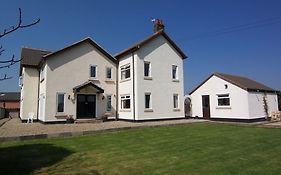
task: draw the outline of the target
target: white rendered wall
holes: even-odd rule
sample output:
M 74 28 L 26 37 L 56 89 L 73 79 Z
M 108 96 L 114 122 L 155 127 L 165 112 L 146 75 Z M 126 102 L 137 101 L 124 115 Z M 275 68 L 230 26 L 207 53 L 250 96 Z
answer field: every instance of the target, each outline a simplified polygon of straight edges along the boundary
M 89 43 L 84 42 L 66 51 L 62 52 L 48 58 L 46 62 L 47 66 L 46 73 L 46 94 L 45 121 L 56 121 L 65 120 L 55 116 L 72 115 L 76 120 L 76 95 L 73 94 L 73 88 L 84 83 L 90 79 L 90 65 L 97 65 L 97 80 L 94 81 L 95 84 L 105 90 L 103 94 L 97 94 L 97 99 L 96 118 L 101 117 L 105 113 L 106 107 L 106 95 L 112 95 L 112 114 L 114 118 L 116 114 L 116 65 L 110 60 Z M 56 96 L 57 92 L 61 92 L 66 94 L 65 99 L 65 113 L 56 113 Z M 112 67 L 112 81 L 106 81 L 106 67 Z M 94 91 L 89 92 L 86 88 L 84 94 L 93 93 Z M 70 99 L 67 99 L 69 95 Z
M 248 92 L 222 79 L 215 76 L 213 76 L 194 92 L 191 95 L 192 112 L 192 116 L 194 116 L 203 117 L 202 106 L 202 95 L 210 95 L 210 114 L 211 118 L 217 118 L 240 119 L 249 119 L 248 102 Z M 217 95 L 220 94 L 229 94 L 230 98 L 230 107 L 222 108 L 224 107 L 218 107 L 217 100 Z M 225 83 L 228 87 L 226 90 L 225 87 Z
M 45 121 L 45 107 L 46 91 L 46 83 L 47 79 L 46 72 L 46 66 L 47 68 L 46 64 L 44 64 L 41 66 L 45 68 L 45 73 L 44 77 L 45 76 L 44 80 L 41 80 L 40 79 L 39 88 L 39 95 L 38 112 L 38 119 L 42 121 Z M 40 72 L 39 75 L 40 77 Z M 41 79 L 41 77 L 39 78 Z
M 134 103 L 133 96 L 133 75 L 132 66 L 133 68 L 132 61 L 132 54 L 130 54 L 119 60 L 118 73 L 118 84 L 119 82 L 118 89 L 118 100 L 119 115 L 118 117 L 119 119 L 134 120 L 133 115 L 134 110 L 133 108 L 134 106 L 133 101 Z M 131 97 L 131 109 L 121 109 L 121 100 L 120 96 L 123 95 L 130 95 Z M 127 80 L 121 80 L 121 67 L 129 64 L 130 64 L 130 78 Z M 134 57 L 136 56 L 135 54 Z M 135 57 L 134 59 L 136 59 Z
M 262 118 L 266 117 L 264 107 L 263 96 L 264 98 L 264 93 L 260 92 L 250 92 L 248 93 L 249 103 L 250 119 L 261 118 Z M 278 102 L 277 95 L 273 93 L 266 93 L 266 95 L 265 95 L 268 106 L 268 109 L 269 117 L 271 113 L 274 112 L 278 111 Z
M 136 63 L 135 67 L 136 73 L 136 102 L 137 100 L 136 109 L 136 120 L 162 119 L 173 118 L 184 118 L 184 95 L 183 60 L 180 56 L 174 49 L 167 41 L 163 36 L 159 36 L 147 44 L 141 47 L 137 52 Z M 151 70 L 151 75 L 152 79 L 144 79 L 144 61 L 150 62 Z M 151 99 L 152 111 L 146 112 L 145 107 L 145 93 L 151 93 Z M 178 81 L 172 81 L 172 65 L 178 66 Z M 173 94 L 178 94 L 179 100 L 179 110 L 174 110 L 173 105 Z
M 37 115 L 38 99 L 38 87 L 39 73 L 37 69 L 35 68 L 23 67 L 22 71 L 23 79 L 22 78 L 23 85 L 21 91 L 20 117 L 22 120 L 26 120 L 28 119 L 28 115 L 31 111 L 34 115 L 34 119 L 37 119 Z

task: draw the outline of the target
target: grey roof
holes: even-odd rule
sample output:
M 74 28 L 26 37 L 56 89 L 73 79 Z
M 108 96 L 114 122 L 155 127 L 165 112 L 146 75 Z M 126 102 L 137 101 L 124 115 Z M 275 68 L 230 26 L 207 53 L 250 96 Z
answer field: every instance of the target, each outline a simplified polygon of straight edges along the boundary
M 73 91 L 78 92 L 82 89 L 86 87 L 91 86 L 95 88 L 98 92 L 99 93 L 104 93 L 104 89 L 100 88 L 99 86 L 95 85 L 93 81 L 86 81 L 86 82 L 73 88 Z
M 40 63 L 43 58 L 43 56 L 44 56 L 51 53 L 52 52 L 44 50 L 29 48 L 22 48 L 21 57 L 22 61 L 21 59 L 21 66 L 28 66 L 37 67 Z
M 263 84 L 253 80 L 246 77 L 235 75 L 228 74 L 222 73 L 218 73 L 216 72 L 211 75 L 204 81 L 202 83 L 189 93 L 190 95 L 200 87 L 213 76 L 216 76 L 222 79 L 239 87 L 247 91 L 265 92 L 269 92 L 276 93 L 277 91 Z
M 0 92 L 0 101 L 20 101 L 20 92 Z

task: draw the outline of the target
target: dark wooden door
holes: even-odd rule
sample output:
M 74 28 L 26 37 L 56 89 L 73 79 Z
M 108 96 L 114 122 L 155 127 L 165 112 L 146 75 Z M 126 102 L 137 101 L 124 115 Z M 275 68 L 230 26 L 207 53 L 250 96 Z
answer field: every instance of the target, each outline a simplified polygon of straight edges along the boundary
M 209 95 L 203 95 L 202 98 L 202 103 L 203 117 L 205 119 L 210 119 L 210 102 Z
M 77 117 L 78 119 L 85 118 L 95 118 L 96 116 L 96 95 L 90 95 L 78 94 L 77 97 Z

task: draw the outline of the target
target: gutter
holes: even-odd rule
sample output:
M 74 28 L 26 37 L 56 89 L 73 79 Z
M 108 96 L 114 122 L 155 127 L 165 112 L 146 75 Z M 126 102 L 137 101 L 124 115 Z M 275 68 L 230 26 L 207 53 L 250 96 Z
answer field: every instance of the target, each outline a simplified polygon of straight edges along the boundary
M 119 70 L 119 60 L 116 67 L 116 115 L 115 120 L 118 120 L 119 118 L 119 111 L 118 113 L 119 109 L 119 90 L 118 92 L 119 86 L 118 80 L 119 76 L 118 74 Z

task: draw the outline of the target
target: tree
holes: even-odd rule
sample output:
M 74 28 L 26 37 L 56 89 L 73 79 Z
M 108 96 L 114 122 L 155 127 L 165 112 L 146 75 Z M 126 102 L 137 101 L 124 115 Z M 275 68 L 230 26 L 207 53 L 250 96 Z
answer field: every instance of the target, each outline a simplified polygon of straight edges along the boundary
M 40 21 L 40 19 L 39 18 L 33 22 L 28 24 L 23 24 L 22 19 L 22 12 L 20 7 L 19 10 L 19 15 L 17 24 L 13 26 L 6 28 L 5 27 L 2 33 L 0 33 L 0 39 L 16 31 L 21 29 L 30 27 L 39 23 Z M 0 69 L 9 68 L 17 63 L 21 61 L 21 59 L 15 59 L 15 58 L 14 54 L 10 59 L 0 60 Z M 13 78 L 11 76 L 7 76 L 7 74 L 6 74 L 0 78 L 0 82 L 1 81 Z M 0 47 L 0 56 L 2 55 L 5 50 L 1 44 Z

